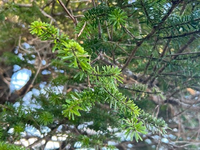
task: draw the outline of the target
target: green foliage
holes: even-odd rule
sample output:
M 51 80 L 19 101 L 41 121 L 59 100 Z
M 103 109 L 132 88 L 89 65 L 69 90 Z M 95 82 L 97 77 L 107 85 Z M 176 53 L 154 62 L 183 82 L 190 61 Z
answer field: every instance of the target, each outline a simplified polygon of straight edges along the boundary
M 58 33 L 59 36 L 59 30 L 47 23 L 42 22 L 38 21 L 35 21 L 35 22 L 31 24 L 31 28 L 30 33 L 35 34 L 37 34 L 42 40 L 46 40 L 57 39 L 56 37 Z
M 119 10 L 116 10 L 116 12 L 114 7 L 110 7 L 103 5 L 99 5 L 95 8 L 93 8 L 89 10 L 86 13 L 85 11 L 84 17 L 85 15 L 84 21 L 88 21 L 90 23 L 87 25 L 91 25 L 94 29 L 95 28 L 98 26 L 98 23 L 102 23 L 100 24 L 105 23 L 103 22 L 109 18 L 109 16 L 108 15 L 112 13 L 110 12 L 114 12 L 113 11 L 117 13 L 118 13 Z
M 0 142 L 0 149 L 3 150 L 27 150 L 25 148 L 21 148 L 15 145 L 12 145 L 4 142 Z
M 138 121 L 138 120 L 134 118 L 135 119 L 130 119 L 124 120 L 124 126 L 126 130 L 126 133 L 125 133 L 127 136 L 134 137 L 137 142 L 139 141 L 137 140 L 142 140 L 141 135 L 140 137 L 139 133 L 145 134 L 147 133 L 146 129 L 141 121 Z
M 92 88 L 86 89 L 80 92 L 72 92 L 68 93 L 65 102 L 67 104 L 63 104 L 63 115 L 69 119 L 76 120 L 75 116 L 80 118 L 81 114 L 81 111 L 90 111 L 94 107 L 95 103 L 109 103 L 111 108 L 118 112 L 121 117 L 118 119 L 125 121 L 123 128 L 126 129 L 126 134 L 132 137 L 134 136 L 137 142 L 141 138 L 139 133 L 146 134 L 146 125 L 148 123 L 155 126 L 158 131 L 164 132 L 166 126 L 165 126 L 164 122 L 160 123 L 160 120 L 153 119 L 153 121 L 150 119 L 145 117 L 138 121 L 138 117 L 141 115 L 142 111 L 129 99 L 121 93 L 119 91 L 118 87 L 118 82 L 122 82 L 122 78 L 120 76 L 121 72 L 118 67 L 105 66 L 99 67 L 100 66 L 92 67 L 90 64 L 89 55 L 78 43 L 73 40 L 65 39 L 67 40 L 62 39 L 67 35 L 60 34 L 56 34 L 59 30 L 50 25 L 46 23 L 38 22 L 33 22 L 30 30 L 32 34 L 38 35 L 41 39 L 46 40 L 54 40 L 54 49 L 58 50 L 58 56 L 63 60 L 69 61 L 69 67 L 76 68 L 81 70 L 89 77 L 90 81 L 93 86 Z M 45 125 L 52 122 L 53 118 L 49 112 L 43 112 L 39 117 L 39 122 Z M 115 17 L 118 15 L 125 15 L 118 8 L 111 17 Z M 125 21 L 119 19 L 117 23 L 114 23 L 118 26 Z M 144 124 L 143 122 L 144 120 L 146 124 Z M 141 88 L 144 90 L 144 87 Z
M 180 135 L 184 135 L 185 139 L 195 139 L 196 133 L 189 129 L 199 125 L 195 110 L 199 110 L 197 95 L 193 95 L 187 91 L 189 87 L 199 90 L 200 77 L 199 45 L 198 41 L 200 29 L 199 22 L 199 2 L 187 0 L 138 0 L 132 1 L 124 0 L 103 0 L 96 3 L 80 1 L 74 2 L 68 0 L 65 4 L 66 10 L 56 1 L 41 0 L 32 2 L 17 0 L 12 2 L 2 2 L 3 6 L 0 9 L 0 28 L 2 32 L 0 36 L 0 48 L 4 48 L 0 61 L 1 66 L 0 73 L 0 81 L 8 83 L 9 78 L 5 72 L 4 66 L 18 65 L 22 68 L 31 69 L 32 73 L 29 89 L 30 93 L 37 89 L 44 89 L 39 95 L 32 95 L 29 105 L 24 105 L 27 99 L 20 100 L 14 105 L 7 103 L 0 106 L 0 140 L 13 143 L 23 137 L 22 132 L 27 132 L 26 128 L 30 126 L 41 132 L 41 137 L 37 137 L 39 142 L 43 137 L 47 142 L 54 136 L 67 136 L 66 140 L 62 142 L 61 146 L 71 145 L 70 149 L 75 147 L 76 142 L 80 142 L 82 148 L 89 148 L 93 147 L 97 149 L 104 147 L 112 149 L 123 145 L 134 144 L 135 149 L 142 145 L 134 142 L 140 142 L 143 138 L 147 139 L 142 142 L 143 146 L 148 139 L 155 143 L 154 135 L 159 135 L 160 138 L 168 131 L 178 139 L 183 141 L 183 137 L 177 138 L 177 134 L 168 128 L 164 120 L 176 128 L 181 125 L 185 130 L 179 130 Z M 4 94 L 10 90 L 1 86 L 0 91 L 0 100 L 9 100 L 14 95 L 22 97 L 24 89 L 18 90 L 14 93 Z M 176 146 L 176 142 L 167 144 L 159 139 L 157 145 L 165 145 L 160 149 L 169 149 Z M 19 44 L 18 54 L 22 53 L 23 59 L 10 52 L 17 43 Z M 25 50 L 19 46 L 24 42 L 31 44 L 31 48 Z M 116 134 L 125 133 L 128 138 L 124 141 Z M 108 146 L 109 141 L 119 142 L 118 146 Z M 48 133 L 43 133 L 42 128 L 51 129 Z M 43 75 L 44 71 L 48 71 L 48 75 Z M 33 65 L 29 60 L 36 60 Z M 141 135 L 148 133 L 147 137 Z M 44 65 L 44 60 L 49 64 Z M 157 116 L 163 118 L 158 120 Z M 38 37 L 43 41 L 38 41 Z M 7 132 L 12 129 L 12 133 Z M 39 87 L 45 85 L 45 88 Z M 181 102 L 179 99 L 181 94 Z
M 143 112 L 140 114 L 140 118 L 146 126 L 148 130 L 149 130 L 154 133 L 155 132 L 160 132 L 162 134 L 166 134 L 166 133 L 165 129 L 168 128 L 166 125 L 165 121 L 162 119 L 157 119 L 157 118 L 152 116 L 152 115 L 148 113 Z M 157 128 L 154 128 L 155 127 Z
M 18 134 L 19 134 L 24 131 L 24 127 L 25 128 L 23 123 L 19 123 L 15 125 L 14 128 L 14 132 Z
M 194 10 L 191 14 L 187 15 L 181 15 L 183 16 L 175 15 L 175 14 L 170 18 L 167 20 L 166 24 L 162 27 L 160 31 L 160 35 L 164 35 L 168 37 L 170 36 L 175 37 L 183 37 L 183 35 L 188 34 L 192 32 L 198 32 L 199 30 L 199 24 L 198 20 L 199 20 L 200 11 L 197 9 L 198 10 Z
M 40 124 L 45 125 L 51 124 L 53 122 L 53 118 L 54 118 L 52 114 L 48 112 L 43 111 L 42 114 L 39 115 L 38 120 Z
M 12 65 L 17 64 L 18 65 L 22 64 L 23 61 L 16 55 L 12 53 L 8 52 L 5 52 L 3 55 L 4 59 L 6 59 L 5 63 L 6 61 L 6 64 Z
M 121 9 L 120 8 L 110 7 L 103 5 L 99 5 L 95 8 L 93 8 L 84 13 L 84 17 L 81 22 L 77 25 L 76 29 L 76 33 L 80 34 L 83 37 L 89 36 L 93 37 L 97 37 L 98 33 L 98 30 L 102 33 L 102 38 L 106 38 L 107 35 L 105 34 L 106 30 L 105 26 L 106 27 L 113 27 L 116 29 L 118 29 L 124 27 L 126 23 L 127 18 L 128 18 L 126 13 Z M 98 29 L 97 28 L 102 28 L 101 31 L 100 29 L 96 30 Z M 103 46 L 102 43 L 101 46 Z M 91 40 L 90 41 L 91 43 Z
M 125 25 L 126 21 L 127 17 L 128 18 L 125 12 L 124 12 L 120 9 L 119 8 L 114 10 L 109 14 L 109 18 L 108 18 L 111 23 L 116 29 L 120 27 Z
M 28 61 L 32 60 L 33 58 L 29 55 L 27 55 L 23 56 L 23 59 L 21 59 L 17 56 L 19 55 L 16 55 L 10 52 L 6 52 L 4 53 L 3 54 L 1 59 L 0 57 L 0 61 L 4 61 L 6 65 L 20 65 L 18 66 L 29 68 L 31 70 L 33 70 L 34 69 L 33 64 L 28 63 Z

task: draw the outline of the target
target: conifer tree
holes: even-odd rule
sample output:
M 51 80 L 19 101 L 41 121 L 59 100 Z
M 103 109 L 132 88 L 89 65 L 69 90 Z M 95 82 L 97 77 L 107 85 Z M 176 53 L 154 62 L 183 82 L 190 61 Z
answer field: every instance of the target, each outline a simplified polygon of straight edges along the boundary
M 199 130 L 199 83 L 199 47 L 198 43 L 200 28 L 199 24 L 200 14 L 200 2 L 191 0 L 146 0 L 122 1 L 118 0 L 84 1 L 73 2 L 69 0 L 65 2 L 61 0 L 39 1 L 17 1 L 11 2 L 3 1 L 0 11 L 0 27 L 2 31 L 0 43 L 0 60 L 1 64 L 0 73 L 0 119 L 0 134 L 1 146 L 5 149 L 21 149 L 8 143 L 24 146 L 28 149 L 38 148 L 43 149 L 54 140 L 59 143 L 59 149 L 90 148 L 101 149 L 105 148 L 110 149 L 126 149 L 130 148 L 135 149 L 156 149 L 163 148 L 167 149 L 198 148 L 199 144 L 199 134 L 195 131 Z M 22 88 L 14 91 L 10 90 L 11 77 L 15 71 L 16 65 L 31 71 L 30 79 Z M 23 141 L 29 140 L 34 137 L 34 142 L 27 145 Z M 37 131 L 40 135 L 35 135 L 29 131 Z

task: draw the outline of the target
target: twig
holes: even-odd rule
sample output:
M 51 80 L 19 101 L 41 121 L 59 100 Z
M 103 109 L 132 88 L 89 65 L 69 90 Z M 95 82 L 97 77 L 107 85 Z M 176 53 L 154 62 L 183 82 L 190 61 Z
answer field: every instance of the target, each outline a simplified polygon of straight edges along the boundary
M 51 21 L 56 22 L 56 21 L 52 16 L 48 14 L 44 11 L 41 9 L 39 9 L 43 15 L 51 19 Z
M 118 87 L 121 88 L 133 91 L 138 92 L 149 94 L 160 94 L 162 92 L 149 92 L 135 89 L 123 87 L 121 86 Z
M 200 52 L 186 52 L 184 53 L 179 53 L 167 55 L 165 57 L 177 56 L 184 55 L 196 54 L 200 54 Z
M 144 38 L 139 42 L 137 42 L 135 47 L 132 51 L 130 56 L 126 61 L 123 67 L 122 66 L 122 71 L 128 66 L 135 54 L 138 49 L 146 39 L 148 39 L 154 35 L 154 34 L 161 26 L 173 11 L 179 3 L 178 1 L 176 4 L 172 5 L 172 6 L 167 13 L 162 19 L 160 23 L 156 26 L 154 26 L 154 27 L 150 33 Z
M 76 20 L 71 14 L 65 6 L 62 1 L 63 0 L 58 0 L 58 1 L 68 15 L 73 21 L 76 27 L 77 24 L 77 21 Z
M 110 34 L 110 31 L 109 30 L 107 21 L 105 21 L 106 25 L 106 26 L 108 37 L 109 40 L 112 40 L 112 38 Z
M 161 37 L 161 39 L 169 39 L 183 37 L 188 36 L 194 34 L 200 33 L 200 30 L 196 31 L 191 32 L 178 35 L 173 36 Z
M 182 53 L 188 46 L 189 45 L 195 40 L 195 38 L 193 35 L 184 46 L 179 49 L 178 53 Z M 164 66 L 157 71 L 157 75 L 149 82 L 152 84 L 158 75 L 161 74 L 168 65 L 169 64 L 165 64 Z M 173 56 L 171 60 L 173 60 L 177 58 L 178 56 L 179 55 L 174 55 L 176 56 Z
M 45 12 L 45 11 L 40 8 L 39 9 L 43 15 L 51 19 L 51 21 L 54 21 L 55 23 L 55 19 L 51 16 Z M 33 5 L 31 4 L 16 4 L 17 6 L 22 7 L 33 7 Z M 52 2 L 51 0 L 50 4 Z
M 42 60 L 40 55 L 38 51 L 34 48 L 34 49 L 38 55 L 40 62 L 39 66 L 35 75 L 32 81 L 31 82 L 31 83 L 26 90 L 24 95 L 31 89 L 40 71 L 42 66 Z
M 30 53 L 32 52 L 28 50 L 27 50 L 21 46 L 21 36 L 19 36 L 19 38 L 18 45 L 20 49 L 29 54 Z
M 137 39 L 135 37 L 125 26 L 121 25 L 128 34 L 134 39 Z
M 87 23 L 85 22 L 81 30 L 78 35 L 78 37 L 81 35 Z
M 98 20 L 98 29 L 99 39 L 101 39 L 101 27 L 99 19 Z M 92 0 L 93 7 L 96 8 L 96 5 L 95 0 Z

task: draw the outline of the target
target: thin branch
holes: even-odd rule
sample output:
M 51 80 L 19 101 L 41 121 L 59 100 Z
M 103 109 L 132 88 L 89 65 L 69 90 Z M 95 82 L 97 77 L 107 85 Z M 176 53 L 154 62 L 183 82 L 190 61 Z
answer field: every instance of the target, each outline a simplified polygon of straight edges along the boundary
M 78 37 L 81 35 L 87 23 L 85 22 L 83 26 L 78 35 Z
M 191 22 L 191 21 L 190 19 L 189 21 L 187 21 L 183 23 L 176 24 L 176 26 L 182 26 Z M 171 26 L 163 27 L 160 28 L 160 30 L 161 30 L 174 27 L 172 24 Z M 199 18 L 192 20 L 192 21 L 197 22 L 199 22 L 200 20 L 200 18 Z
M 98 29 L 99 39 L 101 39 L 101 35 L 102 37 L 101 33 L 102 35 L 101 30 L 100 20 L 98 18 Z M 95 0 L 92 0 L 93 7 L 96 8 L 96 5 Z
M 179 100 L 180 99 L 170 98 L 172 99 L 168 99 L 164 101 L 164 103 L 168 103 L 173 105 L 176 106 L 178 105 L 182 107 L 183 109 L 184 107 L 184 111 L 181 112 L 173 116 L 174 117 L 179 115 L 187 110 L 192 110 L 197 112 L 200 111 L 200 107 L 196 106 L 193 105 L 200 103 L 195 101 L 194 103 L 190 104 L 186 104 Z
M 40 9 L 44 10 L 43 9 L 48 6 L 54 2 L 54 0 L 52 0 L 48 2 Z
M 62 1 L 63 0 L 58 0 L 58 1 L 68 15 L 73 21 L 76 26 L 77 24 L 77 22 L 75 18 L 74 19 L 74 15 L 73 17 L 72 15 L 69 11 L 65 6 Z
M 196 54 L 200 54 L 200 52 L 187 52 L 183 53 L 179 53 L 167 55 L 165 57 L 177 56 L 184 55 L 189 55 Z
M 124 29 L 128 35 L 130 35 L 133 39 L 137 39 L 135 37 L 125 26 L 121 25 Z
M 40 12 L 45 16 L 51 19 L 51 21 L 54 21 L 55 23 L 55 19 L 44 11 L 42 7 L 42 9 L 40 8 L 39 7 Z M 33 7 L 33 5 L 31 4 L 16 4 L 17 6 L 22 7 Z M 52 0 L 50 3 L 51 5 Z
M 184 1 L 183 2 L 183 6 L 180 12 L 180 16 L 181 15 L 183 14 L 188 3 Z
M 200 76 L 191 76 L 193 75 L 189 76 L 181 74 L 177 74 L 169 73 L 163 73 L 159 75 L 168 76 L 177 76 L 187 78 L 193 78 L 200 79 Z
M 48 14 L 44 11 L 41 9 L 39 9 L 43 15 L 51 19 L 51 21 L 56 22 L 56 21 L 52 16 Z
M 127 60 L 126 61 L 121 70 L 124 71 L 127 66 L 128 66 L 135 54 L 138 49 L 142 44 L 144 41 L 143 39 L 141 42 L 137 43 L 137 44 L 133 50 L 132 50 L 131 54 Z M 151 34 L 153 34 L 152 32 Z
M 109 40 L 112 40 L 112 38 L 110 34 L 110 31 L 109 30 L 107 21 L 105 21 L 106 25 L 106 26 L 108 37 Z
M 181 48 L 180 49 L 178 52 L 178 53 L 182 53 L 195 39 L 195 38 L 196 37 L 192 36 L 185 45 Z M 171 57 L 174 59 L 178 58 L 177 57 L 177 54 L 176 56 Z
M 168 47 L 171 40 L 170 38 L 165 45 L 165 46 L 162 53 L 161 54 L 159 59 L 157 63 L 157 64 L 155 64 L 153 68 L 153 72 L 155 72 L 157 68 L 157 65 L 158 63 L 164 61 L 163 59 L 162 59 Z M 146 84 L 152 77 L 153 76 L 149 76 L 145 81 Z
M 176 38 L 183 37 L 195 34 L 200 33 L 200 30 L 196 31 L 191 32 L 178 35 L 173 36 L 161 37 L 161 39 L 171 39 Z
M 130 56 L 126 61 L 123 67 L 122 66 L 122 71 L 126 68 L 131 61 L 135 54 L 138 49 L 146 39 L 148 39 L 154 35 L 155 33 L 161 26 L 173 11 L 179 3 L 177 3 L 173 5 L 172 6 L 167 13 L 162 19 L 160 23 L 156 26 L 154 26 L 154 27 L 150 33 L 144 38 L 139 42 L 136 43 L 136 46 L 132 51 Z
M 152 49 L 152 52 L 149 58 L 147 59 L 149 60 L 145 68 L 143 73 L 140 77 L 141 80 L 145 75 L 147 71 L 149 66 L 151 63 L 153 59 L 152 60 L 153 52 L 156 48 L 157 42 L 158 42 L 158 38 L 157 38 Z M 154 67 L 155 69 L 155 66 Z
M 189 57 L 191 59 L 200 57 L 200 52 L 187 52 L 183 53 L 180 53 L 172 54 L 164 56 L 165 57 L 179 56 L 184 55 L 182 56 L 187 55 L 194 55 L 196 56 L 187 56 L 183 58 L 176 58 L 176 60 L 187 60 Z M 169 63 L 172 64 L 170 60 L 168 61 L 163 59 L 163 58 L 159 58 L 148 56 L 144 57 L 146 56 L 138 56 L 136 57 L 132 57 L 135 59 L 152 59 L 152 61 L 160 61 L 162 59 L 162 61 L 161 62 Z M 197 55 L 195 55 L 196 53 Z
M 195 39 L 195 38 L 193 35 L 184 46 L 179 49 L 178 53 L 182 53 Z M 154 81 L 159 74 L 161 74 L 168 65 L 169 64 L 165 64 L 164 66 L 157 71 L 157 74 L 150 82 L 152 85 Z M 177 55 L 175 56 L 173 56 L 171 60 L 173 60 L 177 58 L 179 56 Z
M 150 18 L 146 8 L 143 2 L 143 0 L 140 0 L 141 4 L 141 5 L 143 8 L 143 9 L 148 21 L 151 23 L 152 23 L 151 19 Z
M 24 95 L 32 88 L 35 81 L 41 69 L 42 65 L 42 60 L 39 52 L 34 48 L 34 49 L 38 55 L 40 62 L 39 66 L 35 75 L 33 79 L 30 84 L 26 90 Z
M 20 7 L 32 7 L 32 4 L 14 4 Z
M 156 92 L 151 92 L 139 90 L 125 87 L 121 86 L 119 86 L 119 88 L 126 89 L 132 91 L 143 93 L 150 94 L 161 94 L 161 92 L 158 92 L 154 91 Z
M 162 58 L 165 54 L 167 49 L 168 48 L 171 41 L 171 39 L 169 39 L 166 44 L 160 57 Z

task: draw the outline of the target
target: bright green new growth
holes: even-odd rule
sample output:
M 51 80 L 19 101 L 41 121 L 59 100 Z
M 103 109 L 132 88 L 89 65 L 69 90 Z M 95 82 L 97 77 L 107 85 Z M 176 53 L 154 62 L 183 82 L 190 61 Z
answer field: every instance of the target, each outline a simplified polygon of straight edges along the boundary
M 158 131 L 165 134 L 166 125 L 163 120 L 159 120 L 145 113 L 135 104 L 134 104 L 133 100 L 129 99 L 120 92 L 118 88 L 118 82 L 122 82 L 122 77 L 120 76 L 121 70 L 117 67 L 105 66 L 101 67 L 97 65 L 96 67 L 91 66 L 90 61 L 90 54 L 84 50 L 84 48 L 74 40 L 70 40 L 65 34 L 60 33 L 58 29 L 46 23 L 36 21 L 31 24 L 30 33 L 37 35 L 43 40 L 53 40 L 54 45 L 53 50 L 58 52 L 58 57 L 63 60 L 67 62 L 69 67 L 73 68 L 78 71 L 74 78 L 80 77 L 80 81 L 85 77 L 87 77 L 88 87 L 80 92 L 70 92 L 66 94 L 65 104 L 63 104 L 62 111 L 63 115 L 69 119 L 76 120 L 76 117 L 80 117 L 83 111 L 88 112 L 91 110 L 94 105 L 101 104 L 110 104 L 110 108 L 114 110 L 116 114 L 120 119 L 115 121 L 122 122 L 121 128 L 126 131 L 126 135 L 133 137 L 138 141 L 139 139 L 142 140 L 140 133 L 146 134 L 148 128 L 151 132 Z M 48 112 L 43 112 L 39 118 L 40 122 L 45 125 L 53 122 L 53 116 Z M 117 10 L 112 12 L 109 17 L 113 20 L 115 16 L 119 15 L 123 16 L 123 12 Z M 117 20 L 117 22 L 112 22 L 117 28 L 124 23 L 125 18 L 121 20 Z

